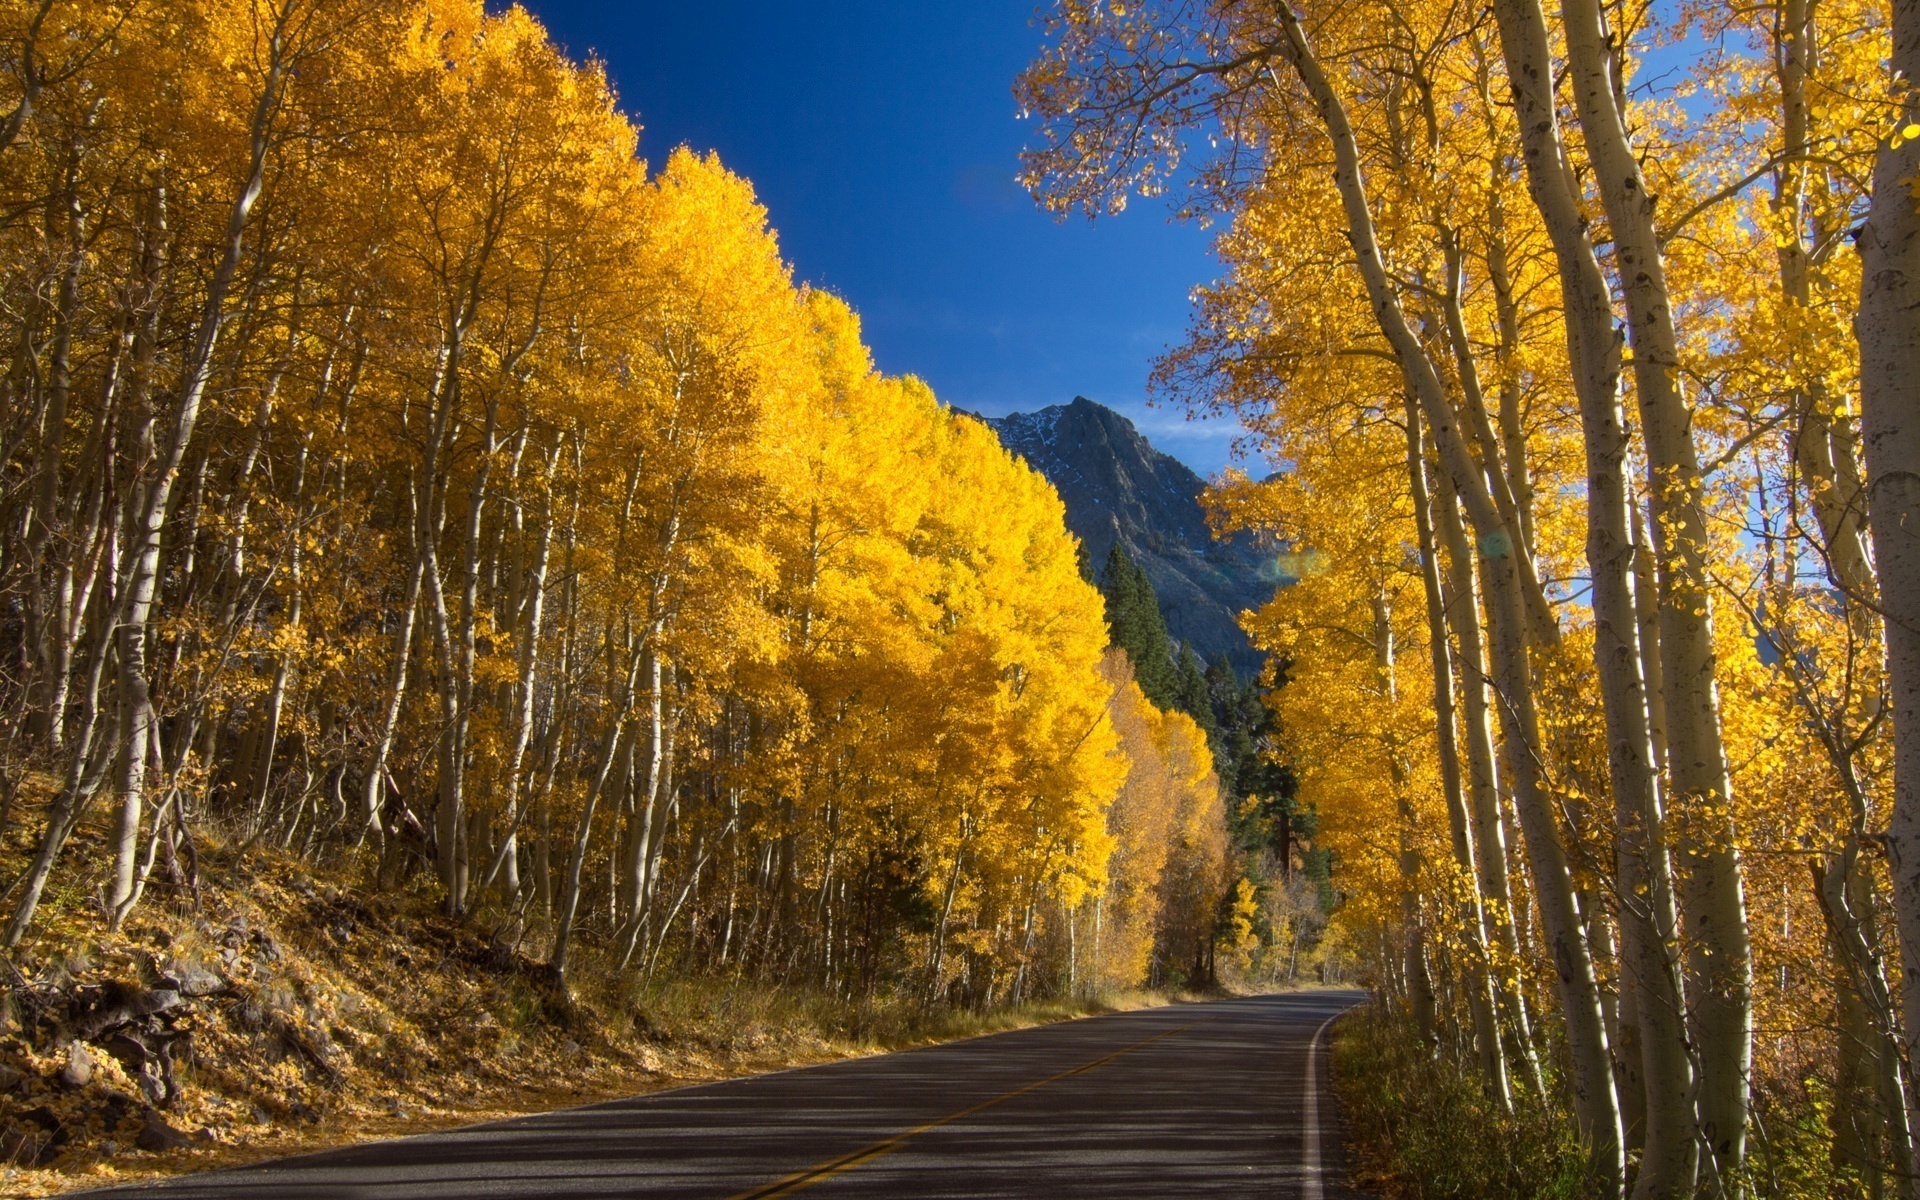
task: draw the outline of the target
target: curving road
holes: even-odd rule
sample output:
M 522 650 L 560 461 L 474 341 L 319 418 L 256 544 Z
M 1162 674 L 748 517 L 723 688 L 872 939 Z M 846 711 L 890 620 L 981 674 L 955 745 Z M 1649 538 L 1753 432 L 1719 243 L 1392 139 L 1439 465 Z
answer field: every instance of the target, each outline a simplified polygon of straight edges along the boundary
M 1227 1000 L 1088 1018 L 910 1051 L 649 1094 L 641 1097 L 87 1195 L 220 1200 L 546 1200 L 759 1200 L 804 1195 L 807 1200 L 973 1200 L 981 1197 L 1338 1200 L 1348 1196 L 1326 1078 L 1325 1025 L 1365 993 L 1322 991 Z

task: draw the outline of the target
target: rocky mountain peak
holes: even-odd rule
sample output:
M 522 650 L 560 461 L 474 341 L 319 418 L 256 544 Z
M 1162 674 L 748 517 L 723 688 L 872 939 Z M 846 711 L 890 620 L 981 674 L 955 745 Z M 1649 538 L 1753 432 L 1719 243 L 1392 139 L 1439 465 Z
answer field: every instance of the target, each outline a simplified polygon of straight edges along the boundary
M 1238 612 L 1264 604 L 1280 581 L 1274 550 L 1248 535 L 1221 542 L 1212 538 L 1199 499 L 1206 481 L 1184 464 L 1152 446 L 1127 417 L 1083 396 L 1070 403 L 983 420 L 998 433 L 1003 444 L 1048 478 L 1065 501 L 1068 527 L 1084 542 L 1089 561 L 1097 569 L 1118 539 L 1149 577 L 1173 637 L 1187 642 L 1209 663 L 1224 656 L 1244 676 L 1258 670 L 1260 659 L 1236 621 Z

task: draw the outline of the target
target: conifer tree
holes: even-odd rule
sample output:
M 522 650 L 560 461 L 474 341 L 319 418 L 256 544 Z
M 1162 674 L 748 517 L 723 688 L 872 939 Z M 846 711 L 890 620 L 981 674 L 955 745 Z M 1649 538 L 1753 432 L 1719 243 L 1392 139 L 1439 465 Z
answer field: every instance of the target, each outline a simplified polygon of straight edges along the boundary
M 1125 650 L 1133 664 L 1136 679 L 1147 698 L 1161 709 L 1176 707 L 1176 680 L 1171 644 L 1153 588 L 1145 573 L 1129 555 L 1123 543 L 1115 541 L 1099 583 L 1106 602 L 1111 644 Z
M 1271 720 L 1257 681 L 1241 681 L 1230 662 L 1223 658 L 1209 665 L 1204 674 L 1214 721 L 1213 749 L 1223 781 L 1236 798 L 1248 793 L 1238 780 L 1243 766 L 1252 762 L 1259 751 L 1255 739 Z
M 1182 642 L 1180 650 L 1175 680 L 1175 704 L 1181 710 L 1189 714 L 1207 734 L 1210 742 L 1217 741 L 1218 728 L 1207 683 L 1198 659 L 1190 644 Z

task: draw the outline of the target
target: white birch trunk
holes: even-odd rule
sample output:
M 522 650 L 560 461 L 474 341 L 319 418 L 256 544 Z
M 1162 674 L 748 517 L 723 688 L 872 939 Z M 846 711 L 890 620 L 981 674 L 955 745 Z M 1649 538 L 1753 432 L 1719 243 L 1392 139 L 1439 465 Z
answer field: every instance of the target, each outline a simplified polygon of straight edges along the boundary
M 1862 292 L 1856 327 L 1861 353 L 1861 424 L 1873 549 L 1881 595 L 1894 740 L 1894 809 L 1886 837 L 1902 958 L 1901 997 L 1906 1037 L 1920 1029 L 1920 368 L 1920 213 L 1913 188 L 1920 175 L 1920 139 L 1902 138 L 1898 146 L 1883 142 L 1875 163 L 1870 214 L 1856 241 L 1862 258 Z M 1920 0 L 1893 0 L 1891 71 L 1903 87 L 1920 81 Z M 1907 87 L 1895 127 L 1920 123 L 1920 93 Z M 1909 1109 L 1916 1107 L 1909 1073 Z
M 1482 900 L 1471 819 L 1468 812 L 1457 734 L 1453 656 L 1447 630 L 1446 603 L 1440 574 L 1438 550 L 1418 406 L 1410 401 L 1407 407 L 1408 470 L 1416 518 L 1432 665 L 1437 744 L 1453 854 L 1467 888 L 1459 918 L 1468 954 L 1465 984 L 1475 1029 L 1476 1045 L 1489 1093 L 1503 1110 L 1511 1110 L 1511 1092 L 1494 1000 L 1495 993 L 1487 946 L 1486 916 Z
M 1279 14 L 1286 41 L 1280 48 L 1312 98 L 1336 154 L 1335 176 L 1348 220 L 1348 234 L 1377 319 L 1428 422 L 1445 469 L 1468 509 L 1477 537 L 1492 621 L 1492 654 L 1506 768 L 1529 853 L 1545 933 L 1551 943 L 1557 988 L 1566 1022 L 1571 1063 L 1568 1084 L 1604 1195 L 1621 1193 L 1624 1167 L 1619 1111 L 1597 984 L 1554 811 L 1540 775 L 1543 758 L 1526 643 L 1529 621 L 1514 531 L 1507 527 L 1460 432 L 1441 377 L 1407 321 L 1381 257 L 1354 136 L 1342 102 L 1323 72 L 1291 7 L 1282 4 Z
M 121 728 L 125 742 L 118 784 L 120 810 L 114 845 L 115 860 L 108 906 L 117 913 L 131 897 L 146 783 L 146 739 L 151 736 L 152 710 L 144 675 L 147 626 L 157 593 L 162 551 L 161 535 L 172 493 L 195 430 L 216 347 L 226 318 L 226 302 L 243 255 L 244 239 L 256 204 L 264 188 L 267 159 L 288 65 L 287 30 L 296 0 L 283 0 L 268 36 L 268 69 L 251 119 L 248 170 L 230 210 L 223 244 L 182 369 L 166 443 L 160 449 L 152 479 L 135 511 L 120 626 Z
M 1615 77 L 1612 39 L 1598 0 L 1568 0 L 1563 12 L 1572 87 L 1599 193 L 1609 219 L 1634 353 L 1634 374 L 1655 519 L 1660 649 L 1665 678 L 1670 801 L 1681 821 L 1674 848 L 1682 865 L 1679 889 L 1687 936 L 1685 944 L 1691 1031 L 1699 1066 L 1695 1099 L 1700 1131 L 1724 1180 L 1744 1159 L 1752 1047 L 1751 953 L 1741 869 L 1731 812 L 1732 787 L 1721 730 L 1702 478 L 1688 405 L 1681 389 L 1678 344 L 1654 209 L 1618 98 L 1624 81 Z

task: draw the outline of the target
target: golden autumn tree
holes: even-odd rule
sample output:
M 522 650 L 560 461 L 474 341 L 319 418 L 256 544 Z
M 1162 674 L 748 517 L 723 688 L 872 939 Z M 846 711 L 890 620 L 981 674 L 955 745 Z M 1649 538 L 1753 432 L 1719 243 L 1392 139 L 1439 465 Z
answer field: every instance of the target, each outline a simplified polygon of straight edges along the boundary
M 1834 1088 L 1819 1186 L 1874 1195 L 1912 1174 L 1912 1074 L 1901 1062 L 1887 913 L 1902 911 L 1877 845 L 1900 838 L 1901 683 L 1883 570 L 1899 561 L 1874 498 L 1875 455 L 1900 437 L 1862 358 L 1899 341 L 1855 312 L 1892 294 L 1844 247 L 1869 211 L 1897 228 L 1912 199 L 1884 173 L 1911 142 L 1884 91 L 1885 8 L 1812 5 L 1642 7 L 1514 1 L 1471 12 L 1442 5 L 1063 5 L 1020 93 L 1042 121 L 1027 178 L 1048 205 L 1100 212 L 1178 186 L 1188 211 L 1223 215 L 1226 279 L 1201 292 L 1193 337 L 1164 361 L 1159 382 L 1194 408 L 1239 415 L 1282 477 L 1216 494 L 1226 524 L 1283 532 L 1319 569 L 1248 626 L 1289 664 L 1276 702 L 1304 795 L 1353 769 L 1357 786 L 1321 812 L 1328 831 L 1379 829 L 1403 788 L 1358 749 L 1394 728 L 1432 813 L 1423 838 L 1350 844 L 1339 923 L 1373 938 L 1376 969 L 1418 1033 L 1430 1031 L 1416 948 L 1436 937 L 1440 1006 L 1457 1012 L 1491 1100 L 1545 1088 L 1575 1119 L 1603 1194 L 1736 1194 L 1794 1151 L 1749 1136 Z M 1403 693 L 1363 681 L 1363 609 L 1382 578 L 1403 584 L 1397 663 L 1423 674 L 1416 711 Z M 1707 45 L 1677 104 L 1641 88 L 1640 58 L 1660 37 Z M 1542 1016 L 1568 1048 L 1560 1071 L 1540 1053 Z M 1370 523 L 1379 533 L 1371 571 L 1352 538 Z M 1829 1013 L 1814 1033 L 1787 1011 Z
M 481 922 L 564 984 L 582 961 L 611 975 L 728 970 L 860 997 L 991 1005 L 1075 988 L 1074 924 L 1111 882 L 1109 809 L 1129 768 L 1116 747 L 1099 592 L 1082 579 L 1058 495 L 978 422 L 943 407 L 921 382 L 877 374 L 846 305 L 795 283 L 752 187 L 713 157 L 682 149 L 648 165 L 600 67 L 569 60 L 528 12 L 462 0 L 177 0 L 129 6 L 62 2 L 0 15 L 15 67 L 0 124 L 9 350 L 0 583 L 17 600 L 4 716 L 22 751 L 6 776 L 48 781 L 6 935 L 16 945 L 100 883 L 115 923 L 155 891 L 191 895 L 204 852 L 264 847 L 432 899 L 451 921 Z M 1180 816 L 1201 859 L 1219 838 L 1220 813 L 1203 805 Z

